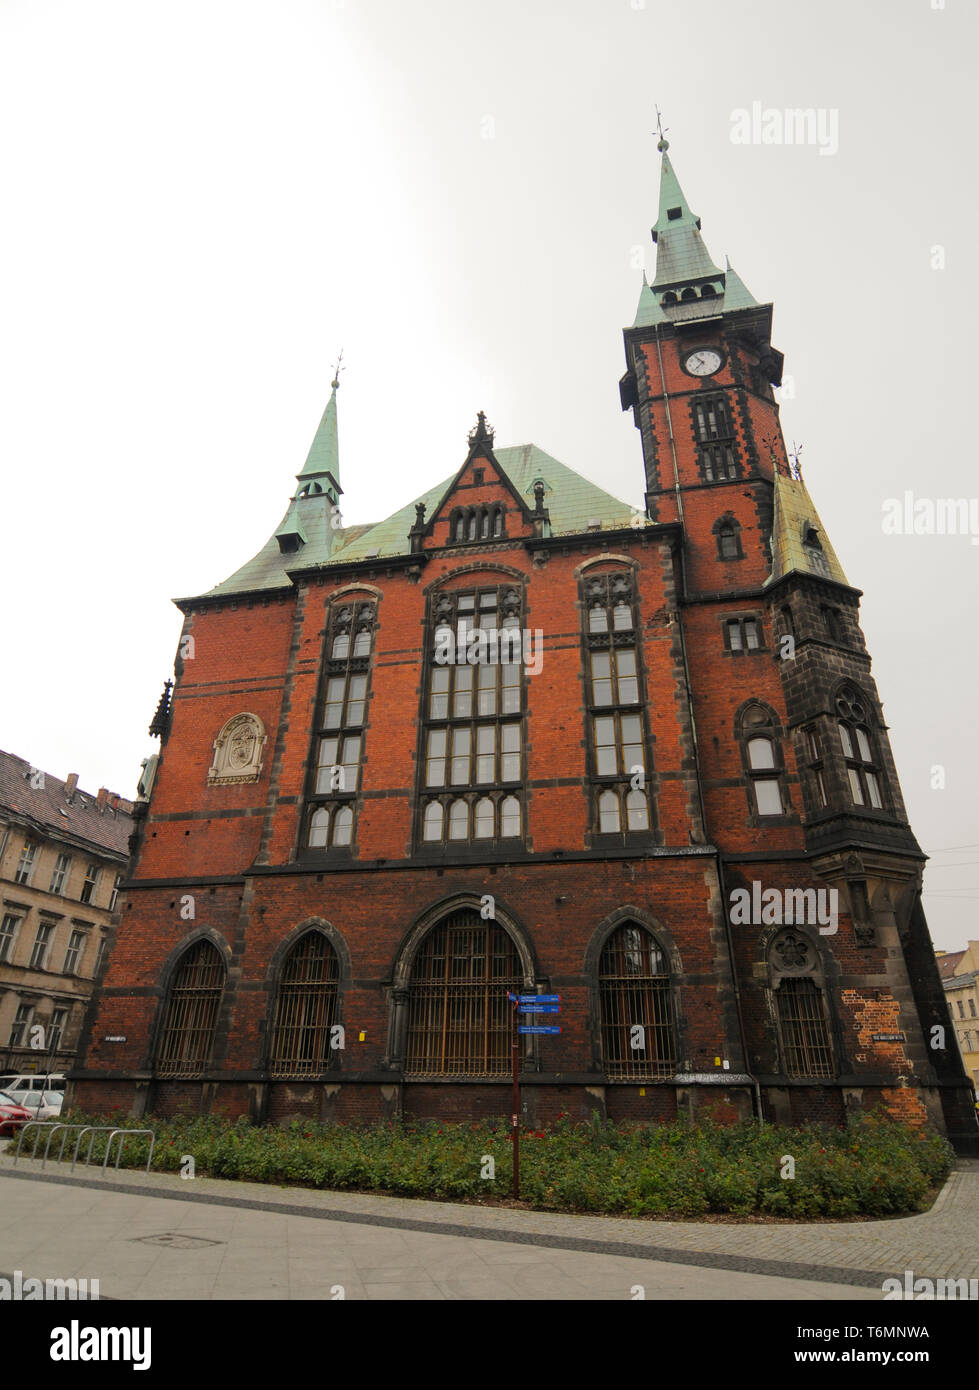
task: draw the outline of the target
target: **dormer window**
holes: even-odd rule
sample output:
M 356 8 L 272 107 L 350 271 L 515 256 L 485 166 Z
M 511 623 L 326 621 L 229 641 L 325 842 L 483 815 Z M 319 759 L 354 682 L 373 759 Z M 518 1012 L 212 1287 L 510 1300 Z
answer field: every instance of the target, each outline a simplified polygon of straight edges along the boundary
M 504 528 L 505 508 L 502 503 L 488 503 L 478 506 L 454 509 L 450 516 L 449 529 L 449 544 L 463 544 L 504 537 L 505 533 Z
M 677 220 L 681 218 L 682 214 L 682 207 L 675 207 L 668 210 L 667 215 L 669 220 Z

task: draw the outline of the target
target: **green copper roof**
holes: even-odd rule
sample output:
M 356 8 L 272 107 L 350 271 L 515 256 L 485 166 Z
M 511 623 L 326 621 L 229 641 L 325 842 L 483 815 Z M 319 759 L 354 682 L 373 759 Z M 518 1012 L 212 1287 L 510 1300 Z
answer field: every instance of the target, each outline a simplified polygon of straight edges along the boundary
M 669 319 L 661 307 L 659 301 L 649 285 L 644 272 L 643 277 L 643 282 L 635 318 L 632 326 L 639 328 L 652 326 L 657 323 L 668 323 Z
M 740 277 L 728 263 L 725 274 L 724 309 L 727 310 L 751 307 L 758 307 L 758 302 L 744 284 Z
M 677 286 L 701 279 L 722 278 L 722 272 L 713 262 L 700 234 L 700 218 L 692 213 L 677 179 L 668 155 L 664 149 L 662 157 L 659 214 L 652 234 L 657 247 L 656 274 L 653 283 L 654 290 Z
M 330 524 L 331 515 L 336 515 L 325 493 L 293 499 L 282 523 L 257 555 L 207 595 L 216 597 L 290 586 L 288 572 L 320 566 L 330 561 L 345 562 L 409 554 L 408 534 L 415 521 L 415 503 L 424 502 L 429 520 L 455 477 L 455 472 L 381 522 L 335 529 Z M 604 491 L 533 444 L 493 450 L 495 458 L 531 511 L 534 505 L 533 484 L 538 477 L 544 480 L 552 535 L 587 531 L 595 521 L 605 530 L 631 524 L 634 508 Z M 299 525 L 306 540 L 298 551 L 282 553 L 277 537 L 294 533 Z
M 775 472 L 772 546 L 773 560 L 772 572 L 766 583 L 770 584 L 792 571 L 829 579 L 848 586 L 848 580 L 826 534 L 804 482 Z
M 336 395 L 338 381 L 333 379 L 331 393 L 302 470 L 298 477 L 302 479 L 329 474 L 339 484 L 339 456 Z

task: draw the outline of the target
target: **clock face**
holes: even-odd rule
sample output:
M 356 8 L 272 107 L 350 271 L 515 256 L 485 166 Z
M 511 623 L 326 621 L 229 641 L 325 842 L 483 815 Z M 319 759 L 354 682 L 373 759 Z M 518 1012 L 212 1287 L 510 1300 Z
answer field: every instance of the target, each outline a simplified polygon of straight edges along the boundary
M 722 359 L 720 353 L 712 349 L 704 349 L 687 356 L 684 363 L 685 369 L 690 373 L 697 376 L 708 376 L 717 372 L 722 364 Z

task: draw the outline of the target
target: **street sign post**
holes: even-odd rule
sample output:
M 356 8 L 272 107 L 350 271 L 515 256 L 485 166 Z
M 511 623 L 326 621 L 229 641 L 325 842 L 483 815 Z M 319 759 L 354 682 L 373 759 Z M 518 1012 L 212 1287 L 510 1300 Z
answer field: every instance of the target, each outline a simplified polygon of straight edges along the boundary
M 512 1056 L 513 1089 L 511 1122 L 513 1149 L 513 1196 L 519 1199 L 519 1131 L 520 1109 L 519 1069 L 521 1035 L 552 1035 L 561 1033 L 561 1027 L 556 1025 L 526 1024 L 519 1022 L 521 1015 L 560 1013 L 560 995 L 515 994 L 507 991 L 507 1001 L 513 1005 L 512 1031 L 513 1035 Z

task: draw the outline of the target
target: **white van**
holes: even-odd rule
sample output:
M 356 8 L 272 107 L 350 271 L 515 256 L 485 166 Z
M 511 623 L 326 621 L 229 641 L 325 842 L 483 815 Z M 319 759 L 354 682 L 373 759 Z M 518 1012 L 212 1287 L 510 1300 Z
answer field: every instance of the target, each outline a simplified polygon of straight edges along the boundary
M 30 1092 L 54 1091 L 64 1093 L 66 1086 L 66 1079 L 64 1074 L 29 1073 L 25 1074 L 7 1073 L 0 1076 L 0 1091 L 5 1092 L 20 1103 L 23 1095 Z

